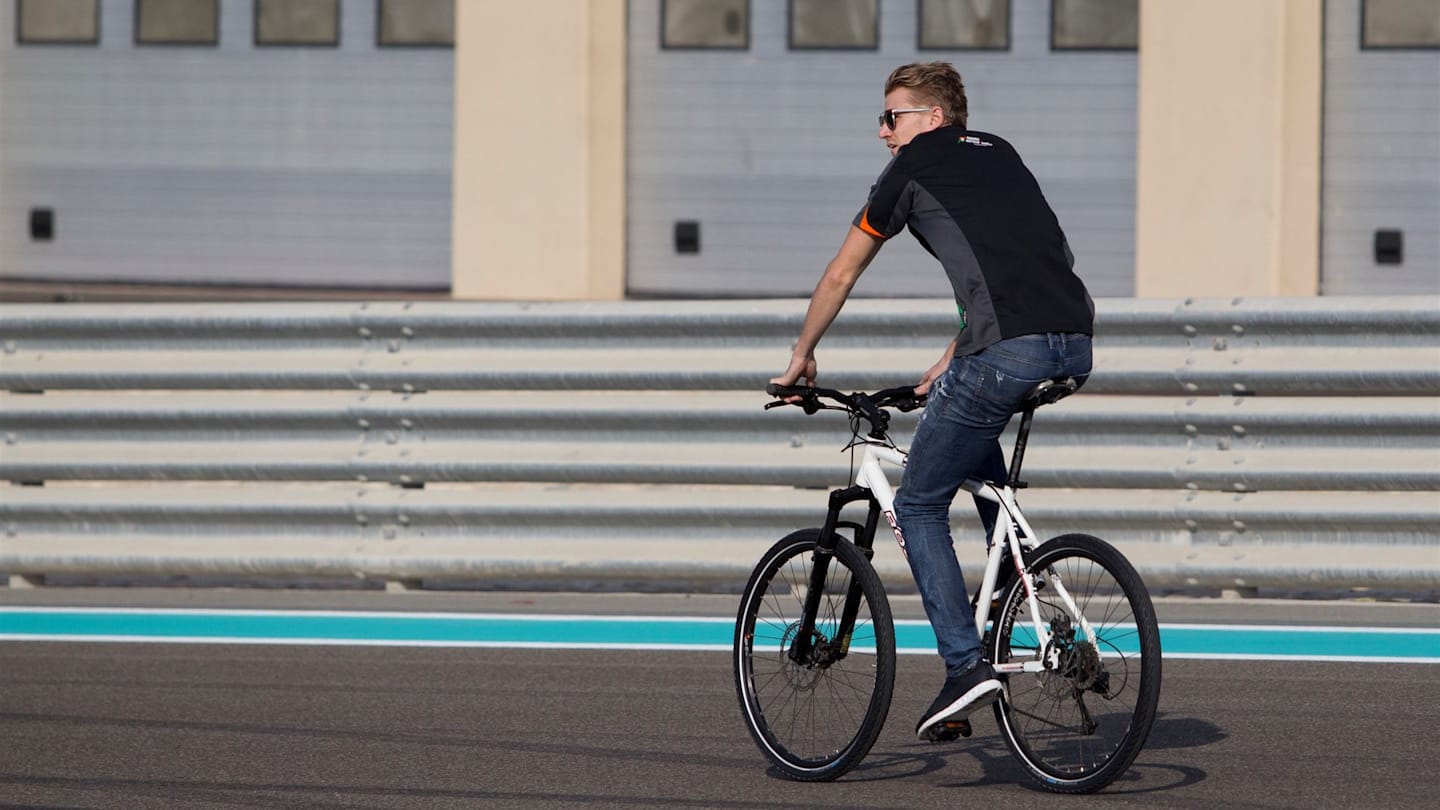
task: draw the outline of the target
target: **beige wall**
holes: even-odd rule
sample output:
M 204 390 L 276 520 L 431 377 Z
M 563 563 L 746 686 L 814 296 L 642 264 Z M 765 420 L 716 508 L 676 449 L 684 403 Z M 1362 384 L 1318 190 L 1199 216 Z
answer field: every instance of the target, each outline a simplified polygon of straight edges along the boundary
M 452 251 L 452 290 L 455 298 L 521 300 L 611 300 L 621 298 L 624 290 L 625 0 L 526 0 L 522 2 L 457 2 L 454 192 Z
M 1138 297 L 1312 295 L 1318 293 L 1319 267 L 1321 44 L 1321 0 L 1208 0 L 1204 2 L 1141 0 L 1136 293 Z

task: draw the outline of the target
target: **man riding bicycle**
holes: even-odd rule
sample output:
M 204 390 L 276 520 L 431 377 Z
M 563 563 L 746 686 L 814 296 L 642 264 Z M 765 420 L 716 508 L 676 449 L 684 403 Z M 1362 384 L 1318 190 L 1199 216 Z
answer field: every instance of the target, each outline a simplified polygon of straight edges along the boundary
M 883 243 L 907 227 L 940 263 L 954 290 L 960 330 L 935 364 L 921 375 L 916 391 L 929 397 L 914 437 L 895 504 L 904 549 L 946 667 L 946 683 L 915 729 L 920 738 L 935 739 L 941 721 L 958 721 L 997 698 L 1003 687 L 986 660 L 949 530 L 949 510 L 962 482 L 969 477 L 1003 482 L 1007 472 L 998 438 L 1023 398 L 1039 381 L 1068 375 L 1083 383 L 1090 371 L 1093 304 L 1083 282 L 1073 273 L 1073 257 L 1063 231 L 1033 176 L 1010 144 L 995 135 L 967 129 L 967 101 L 961 77 L 951 64 L 937 62 L 900 66 L 887 78 L 879 135 L 893 154 L 814 291 L 787 370 L 771 381 L 782 385 L 817 384 L 814 349 Z M 998 505 L 976 499 L 988 538 L 997 520 Z

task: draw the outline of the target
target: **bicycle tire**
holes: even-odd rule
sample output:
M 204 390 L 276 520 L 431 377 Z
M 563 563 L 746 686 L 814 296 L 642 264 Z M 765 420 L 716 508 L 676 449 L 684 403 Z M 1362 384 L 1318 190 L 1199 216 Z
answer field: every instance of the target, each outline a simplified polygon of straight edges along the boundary
M 837 535 L 816 624 L 816 644 L 830 644 L 852 582 L 858 584 L 861 602 L 847 651 L 824 665 L 803 666 L 787 656 L 800 619 L 821 531 L 809 528 L 792 533 L 769 548 L 752 573 L 741 599 L 734 640 L 734 672 L 736 688 L 747 728 L 763 754 L 788 778 L 803 781 L 828 781 L 846 773 L 864 758 L 882 731 L 893 693 L 896 651 L 891 611 L 880 580 L 861 550 Z
M 1154 720 L 1159 699 L 1162 662 L 1158 625 L 1149 594 L 1135 569 L 1114 547 L 1097 537 L 1069 533 L 1046 542 L 1029 555 L 1028 571 L 1040 576 L 1036 594 L 1041 622 L 1056 638 L 1046 653 L 1058 665 L 1036 673 L 1017 673 L 1006 676 L 1006 690 L 993 710 L 1008 748 L 1035 781 L 1047 790 L 1063 793 L 1091 793 L 1109 785 L 1129 768 L 1144 744 Z M 992 660 L 998 664 L 1035 660 L 1040 656 L 1024 583 L 1017 578 L 1007 589 L 993 627 Z M 1091 643 L 1068 612 L 1051 582 L 1057 576 L 1095 632 L 1096 641 Z

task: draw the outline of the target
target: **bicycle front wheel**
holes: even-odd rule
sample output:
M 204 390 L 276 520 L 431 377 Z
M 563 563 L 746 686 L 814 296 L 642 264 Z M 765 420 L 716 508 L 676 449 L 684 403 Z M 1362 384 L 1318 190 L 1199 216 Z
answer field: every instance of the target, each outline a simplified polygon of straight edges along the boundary
M 1089 793 L 1108 785 L 1128 768 L 1144 744 L 1155 716 L 1160 689 L 1161 653 L 1158 625 L 1150 597 L 1134 567 L 1112 546 L 1096 537 L 1071 533 L 1040 545 L 1030 556 L 1028 569 L 1035 582 L 1038 617 L 1031 608 L 1023 582 L 1017 580 L 1007 590 L 993 628 L 993 661 L 997 664 L 1042 663 L 1043 670 L 1008 674 L 1006 694 L 995 705 L 995 713 L 1008 747 L 1040 785 L 1055 792 Z M 1052 640 L 1042 650 L 1035 627 L 1038 622 Z
M 814 628 L 805 643 L 797 645 L 820 534 L 819 529 L 797 531 L 778 542 L 762 558 L 752 574 L 741 601 L 734 640 L 734 670 L 737 693 L 748 729 L 762 752 L 787 777 L 807 782 L 834 779 L 862 761 L 883 728 L 893 690 L 896 654 L 891 612 L 878 575 L 858 548 L 837 535 L 833 557 L 829 558 Z

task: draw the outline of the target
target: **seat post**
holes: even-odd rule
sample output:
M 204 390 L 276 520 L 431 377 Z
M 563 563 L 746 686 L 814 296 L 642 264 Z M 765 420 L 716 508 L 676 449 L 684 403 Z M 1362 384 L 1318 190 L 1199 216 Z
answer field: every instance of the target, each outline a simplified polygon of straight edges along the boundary
M 1007 485 L 1014 489 L 1022 489 L 1027 486 L 1019 477 L 1033 419 L 1034 412 L 1040 405 L 1054 403 L 1078 390 L 1080 384 L 1072 377 L 1059 377 L 1041 381 L 1020 402 L 1018 412 L 1022 414 L 1008 476 Z
M 1019 479 L 1020 473 L 1036 406 L 1032 405 L 1023 410 L 1007 480 L 1007 485 L 1014 489 L 1023 489 L 1028 485 Z

